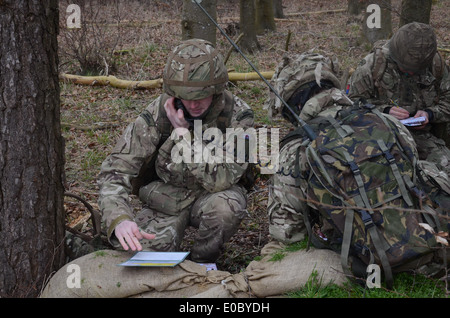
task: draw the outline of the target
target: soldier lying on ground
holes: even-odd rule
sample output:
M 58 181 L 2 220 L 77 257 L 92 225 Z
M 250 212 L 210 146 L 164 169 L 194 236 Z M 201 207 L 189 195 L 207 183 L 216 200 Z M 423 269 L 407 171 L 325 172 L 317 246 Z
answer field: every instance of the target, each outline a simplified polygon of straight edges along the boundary
M 285 57 L 278 67 L 273 78 L 275 88 L 299 116 L 303 121 L 309 121 L 314 118 L 330 116 L 334 118 L 337 112 L 352 106 L 352 102 L 340 89 L 340 82 L 336 75 L 339 71 L 338 60 L 316 53 L 307 52 L 293 57 Z M 292 243 L 300 241 L 305 237 L 307 233 L 303 219 L 302 213 L 306 208 L 305 202 L 301 200 L 304 196 L 294 177 L 295 172 L 296 150 L 303 140 L 292 134 L 292 140 L 288 135 L 284 140 L 280 149 L 279 166 L 282 171 L 273 175 L 269 196 L 268 207 L 269 231 L 272 238 L 284 243 Z M 265 106 L 275 114 L 280 114 L 295 126 L 299 125 L 288 110 L 278 102 L 275 96 L 271 95 Z

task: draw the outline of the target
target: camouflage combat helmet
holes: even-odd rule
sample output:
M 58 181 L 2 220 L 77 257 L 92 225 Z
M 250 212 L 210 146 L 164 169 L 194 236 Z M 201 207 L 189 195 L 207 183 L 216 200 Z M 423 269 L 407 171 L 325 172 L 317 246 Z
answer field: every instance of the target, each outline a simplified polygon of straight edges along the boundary
M 312 97 L 315 89 L 335 87 L 340 89 L 341 85 L 337 75 L 339 71 L 339 66 L 337 58 L 330 58 L 320 54 L 310 51 L 292 56 L 284 56 L 282 62 L 278 65 L 272 78 L 272 82 L 274 87 L 282 98 L 291 106 L 296 113 L 300 111 L 299 107 L 303 106 L 309 97 Z M 274 115 L 281 113 L 285 116 L 291 114 L 285 108 L 280 100 L 271 92 L 265 106 Z M 303 95 L 303 101 L 299 105 L 298 101 L 292 101 L 297 96 L 302 95 L 302 91 L 307 93 Z
M 222 57 L 209 41 L 198 39 L 190 39 L 183 42 L 175 48 L 169 56 L 163 74 L 163 89 L 168 95 L 185 100 L 197 100 L 222 93 L 228 80 L 228 74 Z
M 417 72 L 426 68 L 431 65 L 434 57 L 437 51 L 437 45 L 435 33 L 429 25 L 416 22 L 403 25 L 392 37 L 389 42 L 390 56 L 397 64 L 401 69 L 406 71 Z

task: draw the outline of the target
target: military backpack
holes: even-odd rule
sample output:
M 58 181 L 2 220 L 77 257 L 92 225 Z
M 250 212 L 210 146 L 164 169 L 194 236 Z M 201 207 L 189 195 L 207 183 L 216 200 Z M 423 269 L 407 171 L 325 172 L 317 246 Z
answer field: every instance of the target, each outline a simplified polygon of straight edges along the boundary
M 408 135 L 390 117 L 380 113 L 373 105 L 366 105 L 351 110 L 337 118 L 320 119 L 316 124 L 317 138 L 311 142 L 302 145 L 307 167 L 302 169 L 300 179 L 310 210 L 304 214 L 311 241 L 316 247 L 326 247 L 340 251 L 343 269 L 347 274 L 358 277 L 365 277 L 368 264 L 378 264 L 383 270 L 387 287 L 392 288 L 393 272 L 401 266 L 419 259 L 423 256 L 432 253 L 438 245 L 435 236 L 423 228 L 424 224 L 431 226 L 436 233 L 449 230 L 449 220 L 442 215 L 449 213 L 436 205 L 424 189 L 424 183 L 420 181 L 414 144 L 408 139 Z

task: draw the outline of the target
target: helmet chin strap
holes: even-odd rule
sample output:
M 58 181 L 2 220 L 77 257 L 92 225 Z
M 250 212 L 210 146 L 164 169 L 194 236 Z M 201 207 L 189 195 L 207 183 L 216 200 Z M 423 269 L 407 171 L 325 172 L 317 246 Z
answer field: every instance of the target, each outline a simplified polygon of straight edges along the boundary
M 316 139 L 316 135 L 310 126 L 298 116 L 295 112 L 286 102 L 273 87 L 254 65 L 245 55 L 240 49 L 237 45 L 226 33 L 211 16 L 201 4 L 200 5 L 201 0 L 191 0 L 196 4 L 218 29 L 227 39 L 246 61 L 259 76 L 269 88 L 275 95 L 292 114 L 295 119 L 300 125 L 303 129 L 310 140 L 312 141 Z

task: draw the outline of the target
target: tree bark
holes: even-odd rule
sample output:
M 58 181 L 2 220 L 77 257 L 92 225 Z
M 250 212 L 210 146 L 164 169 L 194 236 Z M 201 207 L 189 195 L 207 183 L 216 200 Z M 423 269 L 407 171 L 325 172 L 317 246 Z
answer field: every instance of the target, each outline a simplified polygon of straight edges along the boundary
M 285 18 L 283 7 L 282 0 L 273 0 L 274 12 L 274 17 L 277 18 Z
M 60 125 L 60 104 L 58 76 L 57 38 L 58 26 L 58 0 L 1 0 L 0 5 L 0 297 L 36 297 L 51 274 L 62 266 L 64 261 L 64 252 L 63 245 L 65 216 L 63 204 L 64 146 Z
M 275 31 L 276 27 L 274 16 L 274 8 L 272 0 L 255 0 L 255 22 L 256 30 L 257 34 L 263 34 L 266 30 Z
M 185 40 L 194 38 L 198 38 L 206 40 L 210 42 L 215 46 L 216 44 L 216 27 L 201 9 L 191 0 L 184 0 L 182 14 L 182 39 Z M 217 0 L 204 0 L 199 3 L 211 16 L 217 22 L 217 13 L 216 8 Z
M 391 0 L 371 0 L 369 5 L 378 5 L 380 11 L 371 11 L 367 12 L 368 6 L 365 10 L 365 15 L 363 21 L 363 34 L 366 40 L 372 44 L 379 40 L 389 39 L 392 35 L 392 28 L 391 5 Z M 373 27 L 371 23 L 375 22 L 378 18 L 381 22 L 379 27 Z M 379 13 L 379 15 L 376 14 Z
M 255 8 L 254 1 L 244 0 L 240 0 L 240 30 L 244 33 L 243 37 L 240 42 L 240 48 L 248 53 L 252 53 L 261 49 L 260 45 L 257 39 L 255 24 Z
M 406 24 L 413 22 L 419 22 L 423 23 L 428 24 L 430 23 L 430 19 L 432 4 L 432 0 L 402 0 L 401 5 L 400 27 Z
M 348 0 L 348 13 L 351 15 L 360 15 L 366 9 L 368 2 L 367 0 Z

